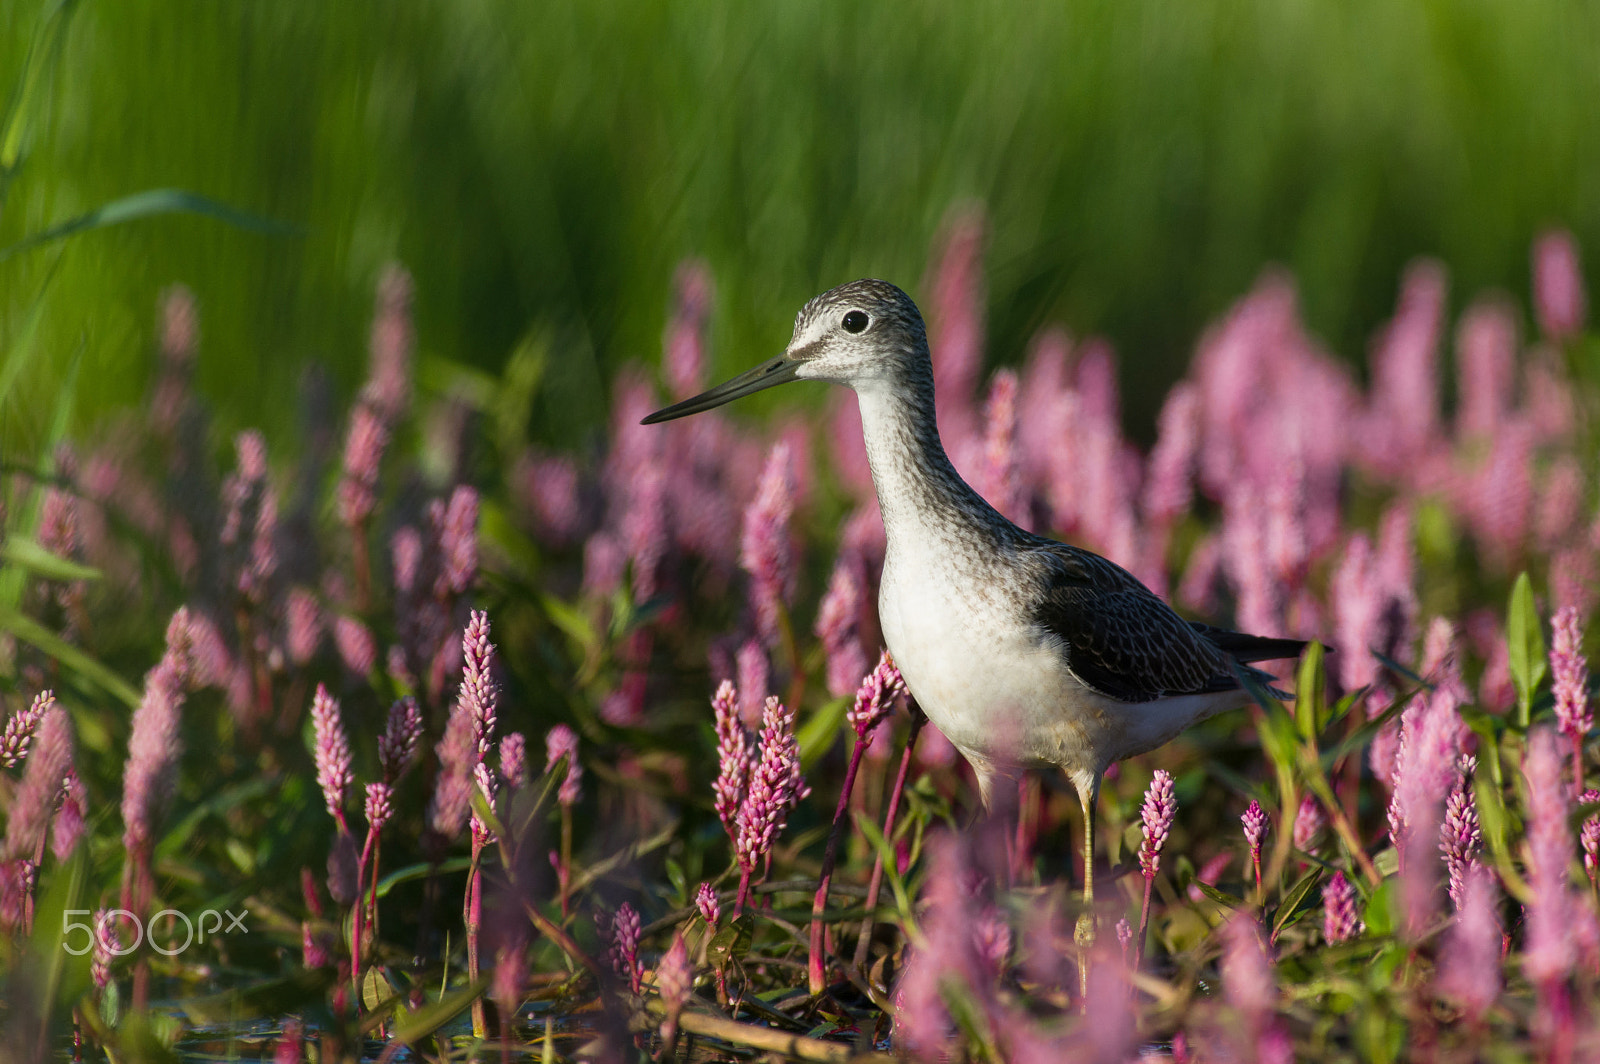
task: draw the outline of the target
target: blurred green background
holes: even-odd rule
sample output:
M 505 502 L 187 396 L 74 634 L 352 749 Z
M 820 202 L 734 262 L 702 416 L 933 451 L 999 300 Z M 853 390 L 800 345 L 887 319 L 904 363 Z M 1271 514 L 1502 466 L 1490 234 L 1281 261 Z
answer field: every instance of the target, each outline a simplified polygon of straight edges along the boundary
M 301 368 L 321 360 L 346 394 L 362 375 L 374 283 L 383 262 L 397 257 L 415 273 L 420 352 L 494 371 L 525 337 L 552 344 L 555 357 L 529 426 L 533 438 L 566 444 L 603 419 L 607 379 L 627 361 L 656 359 L 676 262 L 704 256 L 720 288 L 713 325 L 715 373 L 727 374 L 775 351 L 806 297 L 855 275 L 880 274 L 923 294 L 929 249 L 954 206 L 981 203 L 992 225 L 986 258 L 990 361 L 1017 361 L 1032 331 L 1053 320 L 1116 343 L 1133 431 L 1146 434 L 1164 386 L 1183 369 L 1201 330 L 1274 261 L 1295 271 L 1312 328 L 1352 359 L 1392 307 L 1400 270 L 1416 254 L 1438 255 L 1451 269 L 1455 301 L 1495 285 L 1526 301 L 1529 242 L 1547 225 L 1573 229 L 1595 277 L 1600 222 L 1600 5 L 1582 0 L 1080 0 L 1020 3 L 710 3 L 688 0 L 370 2 L 174 0 L 158 4 L 0 0 L 0 91 L 7 94 L 0 191 L 0 248 L 141 189 L 180 188 L 298 228 L 297 235 L 267 235 L 197 215 L 163 215 L 80 233 L 0 260 L 0 327 L 6 452 L 36 455 L 74 356 L 83 359 L 71 417 L 80 427 L 144 395 L 160 289 L 179 280 L 196 289 L 202 313 L 201 385 L 226 427 L 289 427 Z

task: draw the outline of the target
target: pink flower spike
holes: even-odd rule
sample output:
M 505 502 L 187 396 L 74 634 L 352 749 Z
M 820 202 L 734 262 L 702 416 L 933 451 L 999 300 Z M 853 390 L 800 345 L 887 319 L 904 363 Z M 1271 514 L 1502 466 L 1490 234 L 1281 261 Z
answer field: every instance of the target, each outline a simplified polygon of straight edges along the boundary
M 674 935 L 673 944 L 663 956 L 658 966 L 656 982 L 658 992 L 670 1016 L 680 1012 L 689 999 L 693 984 L 694 970 L 687 953 L 687 948 L 682 934 Z
M 1582 653 L 1582 620 L 1576 607 L 1566 606 L 1558 610 L 1553 620 L 1553 637 L 1549 656 L 1556 715 L 1559 730 L 1573 746 L 1574 785 L 1581 790 L 1584 784 L 1582 750 L 1584 741 L 1593 724 L 1593 716 L 1588 697 L 1588 675 L 1586 659 Z
M 473 610 L 463 636 L 463 677 L 458 699 L 458 706 L 470 715 L 473 725 L 477 760 L 482 761 L 488 756 L 494 742 L 498 691 L 490 674 L 495 650 L 494 644 L 489 641 L 490 625 L 486 612 Z
M 700 884 L 696 894 L 695 903 L 698 910 L 708 927 L 715 929 L 720 919 L 720 905 L 716 892 L 708 881 Z
M 716 810 L 731 840 L 737 844 L 739 836 L 739 812 L 744 803 L 755 758 L 752 741 L 739 715 L 736 690 L 730 681 L 724 680 L 713 697 L 712 702 L 718 739 L 719 775 L 713 784 Z
M 382 457 L 388 442 L 388 430 L 376 412 L 365 403 L 358 403 L 353 410 L 343 458 L 343 474 L 338 493 L 341 518 L 345 525 L 353 529 L 363 525 L 375 508 L 377 485 Z
M 423 727 L 420 709 L 414 697 L 406 696 L 393 703 L 388 714 L 385 730 L 378 741 L 378 755 L 385 781 L 393 784 L 414 762 Z
M 473 772 L 478 760 L 473 717 L 458 704 L 448 718 L 445 733 L 435 748 L 439 763 L 435 793 L 430 808 L 429 821 L 434 830 L 452 838 L 460 832 L 469 812 Z
M 1526 832 L 1528 882 L 1533 896 L 1526 908 L 1526 936 L 1523 968 L 1536 987 L 1548 987 L 1567 979 L 1577 959 L 1576 929 L 1580 905 L 1568 887 L 1568 868 L 1576 855 L 1572 835 L 1567 826 L 1569 806 L 1562 770 L 1559 742 L 1554 732 L 1544 726 L 1531 733 L 1522 768 L 1528 791 L 1528 812 Z
M 1464 903 L 1465 882 L 1472 869 L 1478 866 L 1478 857 L 1482 849 L 1482 837 L 1469 768 L 1447 798 L 1439 845 L 1445 861 L 1448 876 L 1450 896 L 1458 912 Z
M 520 732 L 513 732 L 503 738 L 499 746 L 500 772 L 508 787 L 514 791 L 520 789 L 525 782 L 526 772 L 525 738 Z
M 1480 1024 L 1500 993 L 1501 983 L 1503 935 L 1496 913 L 1499 907 L 1499 894 L 1493 872 L 1479 865 L 1467 876 L 1458 915 L 1445 936 L 1435 978 L 1435 990 L 1440 996 L 1457 1004 L 1463 1011 L 1463 1018 L 1470 1024 Z
M 664 341 L 663 362 L 670 391 L 678 399 L 683 399 L 701 391 L 704 387 L 706 352 L 705 338 L 714 292 L 713 281 L 707 264 L 698 260 L 687 260 L 680 264 L 675 275 L 675 298 Z
M 1261 847 L 1268 825 L 1268 819 L 1258 800 L 1252 799 L 1241 819 L 1244 835 L 1250 850 L 1251 860 L 1254 867 L 1258 893 L 1261 887 L 1260 862 Z
M 637 913 L 629 903 L 623 902 L 611 922 L 611 947 L 609 955 L 615 974 L 627 981 L 631 992 L 640 992 L 642 971 L 638 956 L 638 948 L 641 923 Z
M 478 541 L 479 496 L 475 488 L 459 484 L 452 493 L 445 514 L 440 540 L 445 568 L 440 576 L 453 594 L 461 595 L 471 588 L 477 577 L 478 569 Z
M 847 712 L 847 719 L 856 732 L 859 741 L 865 744 L 870 743 L 874 731 L 880 723 L 890 715 L 897 704 L 905 697 L 906 691 L 904 681 L 889 652 L 885 649 L 881 654 L 879 662 L 863 680 L 857 692 L 853 706 Z
M 392 816 L 392 786 L 385 781 L 365 784 L 365 801 L 364 810 L 370 833 L 379 833 Z
M 788 443 L 781 441 L 773 446 L 762 473 L 756 496 L 744 514 L 740 564 L 751 576 L 750 599 L 759 630 L 769 646 L 777 646 L 780 637 L 779 622 L 783 607 L 794 595 L 795 573 L 789 527 L 795 489 L 792 457 Z
M 29 751 L 31 739 L 41 719 L 55 704 L 53 692 L 47 689 L 40 692 L 28 707 L 20 709 L 7 720 L 4 730 L 0 735 L 0 767 L 12 768 L 26 759 Z
M 180 608 L 174 615 L 167 632 L 167 649 L 159 664 L 147 674 L 144 696 L 133 715 L 125 768 L 122 807 L 124 826 L 124 848 L 131 854 L 145 856 L 154 834 L 154 820 L 173 789 L 176 764 L 181 753 L 180 716 L 192 667 L 191 653 L 192 641 L 188 609 Z
M 1172 776 L 1165 770 L 1157 769 L 1147 790 L 1141 810 L 1143 840 L 1139 852 L 1139 863 L 1146 879 L 1153 879 L 1159 870 L 1161 853 L 1169 834 L 1177 809 Z
M 357 618 L 342 615 L 336 618 L 334 630 L 335 643 L 342 662 L 349 671 L 359 677 L 365 677 L 371 673 L 377 662 L 377 646 L 370 629 Z
M 65 863 L 76 849 L 85 832 L 85 817 L 88 810 L 88 794 L 75 768 L 69 764 L 62 787 L 60 802 L 51 824 L 51 850 L 58 863 Z
M 814 631 L 827 653 L 827 683 L 830 694 L 840 698 L 849 693 L 867 667 L 865 653 L 862 648 L 859 633 L 859 621 L 863 598 L 859 560 L 841 552 L 818 610 Z
M 547 758 L 544 772 L 550 772 L 561 757 L 566 756 L 566 774 L 558 791 L 558 803 L 569 809 L 580 800 L 583 770 L 578 757 L 579 739 L 571 727 L 565 724 L 557 724 L 546 734 L 546 748 Z
M 1340 870 L 1321 889 L 1324 908 L 1324 935 L 1329 944 L 1336 944 L 1354 937 L 1363 929 L 1358 912 L 1356 891 Z
M 759 757 L 751 772 L 748 788 L 738 815 L 737 857 L 742 871 L 747 878 L 766 855 L 786 825 L 788 814 L 800 800 L 810 793 L 800 776 L 799 749 L 793 731 L 793 714 L 775 696 L 767 698 Z
M 1303 797 L 1297 811 L 1294 827 L 1294 845 L 1296 849 L 1309 854 L 1315 854 L 1318 841 L 1327 825 L 1327 817 L 1321 805 L 1313 796 L 1308 794 Z
M 24 774 L 13 796 L 8 815 L 4 854 L 9 860 L 32 859 L 42 844 L 67 773 L 72 763 L 73 745 L 70 719 L 64 709 L 53 705 L 44 712 L 37 726 L 32 750 L 24 767 Z
M 311 711 L 314 730 L 315 756 L 318 783 L 323 792 L 328 813 L 344 826 L 343 806 L 346 790 L 352 783 L 351 753 L 340 715 L 339 703 L 329 695 L 324 685 L 319 684 L 314 696 Z
M 1583 861 L 1585 870 L 1594 886 L 1600 878 L 1600 811 L 1583 820 L 1580 830 L 1580 841 L 1584 854 Z M 1590 789 L 1583 792 L 1579 797 L 1578 802 L 1579 806 L 1600 803 L 1600 790 Z
M 286 607 L 286 625 L 285 648 L 291 663 L 302 667 L 309 662 L 316 653 L 323 637 L 324 620 L 321 608 L 315 595 L 305 587 L 295 587 L 289 591 Z
M 1168 394 L 1159 417 L 1157 442 L 1150 456 L 1150 467 L 1143 498 L 1144 510 L 1149 519 L 1160 525 L 1171 525 L 1187 513 L 1192 503 L 1201 425 L 1201 398 L 1198 384 L 1186 381 L 1174 386 Z
M 1560 342 L 1574 337 L 1583 329 L 1586 315 L 1586 298 L 1577 245 L 1571 234 L 1564 231 L 1550 231 L 1540 237 L 1533 250 L 1533 277 L 1534 299 L 1541 331 L 1550 339 Z

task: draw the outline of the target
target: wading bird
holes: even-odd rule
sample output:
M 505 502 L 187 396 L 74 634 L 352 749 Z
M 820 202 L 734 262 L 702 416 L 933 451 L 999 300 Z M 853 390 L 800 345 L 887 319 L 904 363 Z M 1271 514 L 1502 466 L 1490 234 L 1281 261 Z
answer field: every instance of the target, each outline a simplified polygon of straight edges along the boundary
M 885 642 L 918 704 L 971 765 L 987 807 L 1001 781 L 1013 782 L 1022 771 L 1060 768 L 1076 788 L 1084 813 L 1084 908 L 1075 930 L 1082 984 L 1095 934 L 1093 907 L 1094 809 L 1103 773 L 1112 762 L 1157 748 L 1197 721 L 1249 701 L 1243 677 L 1271 681 L 1248 663 L 1298 656 L 1304 644 L 1297 640 L 1257 637 L 1186 621 L 1127 571 L 1092 552 L 1029 533 L 1006 519 L 961 478 L 946 455 L 936 425 L 932 367 L 924 323 L 912 299 L 892 284 L 867 278 L 839 286 L 809 301 L 801 311 L 785 353 L 697 396 L 648 415 L 645 425 L 687 416 L 794 379 L 845 384 L 857 393 L 869 462 L 886 532 L 887 550 L 880 583 L 879 614 Z

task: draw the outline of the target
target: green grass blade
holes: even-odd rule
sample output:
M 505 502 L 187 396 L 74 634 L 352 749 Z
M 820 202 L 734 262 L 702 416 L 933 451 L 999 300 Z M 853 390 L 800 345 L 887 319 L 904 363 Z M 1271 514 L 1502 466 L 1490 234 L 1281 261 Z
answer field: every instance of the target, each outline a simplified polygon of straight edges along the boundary
M 31 618 L 4 605 L 0 605 L 0 631 L 5 631 L 32 645 L 45 654 L 125 703 L 131 708 L 136 708 L 141 700 L 141 694 L 112 670 L 79 648 L 70 644 Z
M 188 213 L 210 218 L 241 229 L 275 235 L 298 235 L 302 230 L 286 223 L 254 214 L 195 193 L 179 189 L 153 189 L 129 195 L 27 237 L 0 250 L 0 262 L 26 251 L 67 237 L 82 231 L 107 227 L 149 217 L 175 213 Z

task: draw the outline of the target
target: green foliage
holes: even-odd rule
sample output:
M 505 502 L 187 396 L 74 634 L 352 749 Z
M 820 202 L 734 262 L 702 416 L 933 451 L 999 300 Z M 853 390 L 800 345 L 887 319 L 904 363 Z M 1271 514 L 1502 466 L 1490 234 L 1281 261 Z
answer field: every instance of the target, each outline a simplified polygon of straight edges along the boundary
M 55 357 L 34 367 L 2 433 L 8 450 L 40 438 L 39 406 L 62 382 L 55 358 L 85 341 L 90 362 L 78 424 L 93 424 L 140 392 L 150 367 L 149 312 L 163 286 L 192 284 L 205 310 L 201 383 L 229 427 L 283 428 L 303 366 L 315 358 L 351 390 L 363 357 L 372 278 L 394 257 L 417 273 L 422 349 L 484 369 L 500 366 L 532 336 L 553 354 L 532 425 L 538 438 L 571 443 L 603 421 L 604 381 L 623 363 L 654 358 L 672 269 L 684 255 L 704 256 L 724 288 L 714 329 L 719 367 L 744 366 L 782 342 L 798 301 L 851 275 L 882 275 L 917 289 L 928 249 L 954 203 L 981 202 L 991 217 L 989 320 L 999 358 L 1014 361 L 1041 323 L 1110 335 L 1144 383 L 1175 377 L 1196 335 L 1272 261 L 1300 278 L 1310 322 L 1352 357 L 1394 304 L 1393 278 L 1418 253 L 1449 261 L 1460 291 L 1525 288 L 1527 236 L 1546 224 L 1570 225 L 1586 248 L 1600 246 L 1597 39 L 1600 10 L 1559 0 L 1450 7 L 1378 0 L 1281 5 L 1205 0 L 1176 9 L 1153 0 L 905 6 L 886 2 L 730 5 L 602 0 L 593 3 L 227 4 L 188 0 L 160 7 L 19 0 L 6 13 L 0 80 L 8 104 L 0 144 L 0 247 L 146 189 L 179 188 L 235 211 L 297 227 L 303 237 L 271 237 L 198 216 L 153 216 L 0 263 L 0 357 L 7 357 L 29 301 L 56 272 L 39 342 Z M 1161 387 L 1128 388 L 1135 425 L 1149 425 Z

